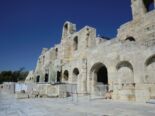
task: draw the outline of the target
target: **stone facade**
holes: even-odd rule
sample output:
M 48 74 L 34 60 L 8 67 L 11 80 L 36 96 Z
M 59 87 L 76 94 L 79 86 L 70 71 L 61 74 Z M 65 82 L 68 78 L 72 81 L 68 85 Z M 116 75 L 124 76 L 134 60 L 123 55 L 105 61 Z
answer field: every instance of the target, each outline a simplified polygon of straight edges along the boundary
M 112 91 L 112 99 L 116 100 L 137 101 L 145 101 L 154 98 L 155 94 L 155 29 L 155 10 L 151 10 L 151 5 L 154 4 L 154 0 L 131 0 L 131 4 L 132 10 L 133 20 L 130 21 L 124 24 L 118 29 L 117 37 L 109 40 L 107 38 L 101 37 L 96 37 L 96 29 L 86 26 L 79 31 L 76 31 L 76 25 L 70 22 L 65 22 L 63 27 L 62 38 L 60 44 L 56 45 L 52 48 L 48 49 L 47 48 L 43 48 L 42 52 L 38 59 L 36 68 L 33 72 L 31 71 L 26 80 L 26 82 L 43 83 L 56 83 L 77 84 L 77 92 L 83 94 L 90 93 L 93 95 L 101 95 L 97 93 L 103 92 L 104 85 L 108 85 L 107 88 L 108 91 Z

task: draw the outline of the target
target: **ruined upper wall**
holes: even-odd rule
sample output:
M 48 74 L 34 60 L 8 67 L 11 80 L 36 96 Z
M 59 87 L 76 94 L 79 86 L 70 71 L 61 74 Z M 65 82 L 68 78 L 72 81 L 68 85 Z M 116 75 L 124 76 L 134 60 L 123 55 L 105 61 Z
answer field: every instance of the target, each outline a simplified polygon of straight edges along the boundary
M 134 19 L 143 17 L 144 15 L 153 9 L 155 4 L 155 0 L 131 0 L 131 4 L 133 19 Z
M 62 40 L 63 39 L 67 37 L 75 32 L 76 32 L 76 25 L 68 21 L 66 21 L 63 26 L 62 36 Z
M 155 9 L 150 9 L 154 7 L 152 6 L 150 6 L 151 8 L 149 8 L 149 4 L 150 5 L 154 5 L 154 4 L 153 0 L 147 0 L 149 1 L 145 3 L 145 0 L 132 0 L 132 8 L 133 20 L 122 25 L 118 30 L 117 38 L 122 41 L 127 40 L 131 40 L 141 42 L 149 41 L 150 40 L 155 39 Z
M 80 58 L 81 57 L 82 57 L 81 53 L 84 53 L 85 50 L 92 47 L 96 46 L 96 29 L 92 28 L 93 27 L 86 26 L 78 31 L 76 31 L 76 25 L 72 23 L 67 21 L 67 23 L 66 21 L 63 27 L 63 30 L 62 37 L 60 45 L 61 45 L 61 57 L 65 63 L 66 62 L 69 61 L 75 58 L 76 57 Z

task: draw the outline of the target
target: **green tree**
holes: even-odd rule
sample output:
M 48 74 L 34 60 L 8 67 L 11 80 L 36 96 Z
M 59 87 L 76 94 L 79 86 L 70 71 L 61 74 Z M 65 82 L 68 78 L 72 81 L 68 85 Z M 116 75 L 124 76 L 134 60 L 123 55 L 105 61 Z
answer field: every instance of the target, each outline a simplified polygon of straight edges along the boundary
M 1 71 L 0 74 L 0 84 L 4 82 L 11 82 L 24 81 L 27 75 L 28 75 L 28 71 L 25 71 L 25 68 L 20 68 L 19 70 L 15 71 Z

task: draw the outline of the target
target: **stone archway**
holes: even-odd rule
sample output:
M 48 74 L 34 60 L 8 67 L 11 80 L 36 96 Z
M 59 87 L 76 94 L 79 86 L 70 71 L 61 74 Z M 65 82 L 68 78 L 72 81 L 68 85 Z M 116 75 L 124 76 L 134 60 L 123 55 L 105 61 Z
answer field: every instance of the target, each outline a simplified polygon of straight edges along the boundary
M 91 85 L 91 92 L 96 95 L 98 95 L 100 92 L 103 96 L 104 93 L 108 91 L 108 71 L 106 66 L 102 63 L 97 63 L 93 65 L 90 71 Z
M 72 81 L 76 83 L 77 83 L 78 78 L 79 74 L 79 69 L 78 68 L 74 68 L 73 71 L 73 76 Z
M 118 80 L 118 85 L 114 85 L 116 86 L 114 92 L 115 90 L 115 94 L 114 95 L 117 99 L 131 101 L 135 101 L 136 97 L 135 96 L 135 88 L 134 73 L 134 69 L 132 64 L 128 61 L 120 61 L 116 66 L 117 74 L 115 74 L 119 77 L 117 78 Z
M 103 83 L 103 84 L 107 85 L 108 83 L 107 69 L 105 66 L 100 67 L 96 72 L 97 76 L 97 82 Z
M 116 67 L 117 71 L 118 79 L 118 83 L 123 84 L 129 84 L 130 82 L 130 84 L 133 83 L 134 83 L 134 77 L 133 68 L 132 64 L 128 61 L 122 61 L 118 63 Z
M 101 83 L 107 85 L 108 83 L 108 73 L 107 69 L 105 65 L 101 63 L 97 63 L 93 65 L 91 69 L 91 78 L 97 82 L 97 83 Z

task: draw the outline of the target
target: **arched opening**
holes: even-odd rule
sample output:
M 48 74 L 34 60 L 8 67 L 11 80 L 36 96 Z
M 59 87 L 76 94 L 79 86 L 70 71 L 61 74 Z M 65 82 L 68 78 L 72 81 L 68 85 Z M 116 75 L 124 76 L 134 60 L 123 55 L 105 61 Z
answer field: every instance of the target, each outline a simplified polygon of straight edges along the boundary
M 36 79 L 37 84 L 40 80 L 40 78 L 39 74 L 36 78 Z
M 48 81 L 49 76 L 46 72 L 45 77 L 45 82 L 49 82 Z
M 76 36 L 75 38 L 74 36 L 73 43 L 73 48 L 74 50 L 78 50 L 78 36 Z
M 68 24 L 67 22 L 64 26 L 65 30 L 68 30 Z
M 73 82 L 77 82 L 78 77 L 79 73 L 79 72 L 78 68 L 74 68 L 73 73 Z
M 136 39 L 131 36 L 128 37 L 124 40 L 128 41 L 126 40 L 131 41 L 136 41 L 134 40 Z
M 91 90 L 92 94 L 99 96 L 103 96 L 108 90 L 108 72 L 107 68 L 104 64 L 100 63 L 97 63 L 93 65 L 91 69 L 90 74 L 91 86 L 92 84 Z
M 104 84 L 108 84 L 107 71 L 106 67 L 104 66 L 103 66 L 99 68 L 97 72 L 97 82 L 100 82 Z
M 64 72 L 64 80 L 67 81 L 68 81 L 69 75 L 68 71 L 66 69 Z
M 69 30 L 69 24 L 67 23 L 65 23 L 63 29 L 63 36 L 68 36 Z
M 133 67 L 131 63 L 127 61 L 122 61 L 118 63 L 116 67 L 118 75 L 118 83 L 125 83 L 123 84 L 130 83 L 134 83 L 134 82 Z
M 58 56 L 58 48 L 55 49 L 55 55 L 57 59 Z
M 146 70 L 145 83 L 150 84 L 154 84 L 155 82 L 155 75 L 154 77 L 155 73 L 155 55 L 153 55 L 147 59 L 145 63 Z
M 146 13 L 147 12 L 154 10 L 155 6 L 154 8 L 154 0 L 143 0 L 144 5 L 146 9 Z
M 61 72 L 59 71 L 57 71 L 57 82 L 61 82 Z
M 92 76 L 93 80 L 94 80 L 98 83 L 101 83 L 107 85 L 108 83 L 108 73 L 107 69 L 105 65 L 101 63 L 97 63 L 94 65 L 93 66 L 91 69 L 91 74 L 93 77 Z

